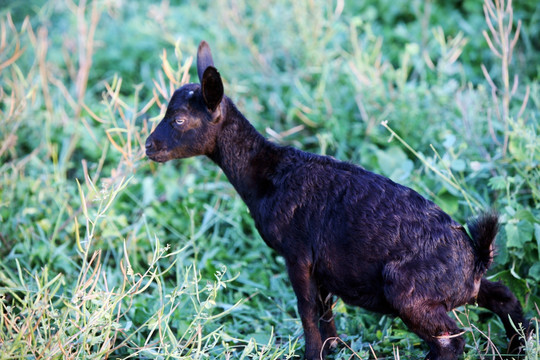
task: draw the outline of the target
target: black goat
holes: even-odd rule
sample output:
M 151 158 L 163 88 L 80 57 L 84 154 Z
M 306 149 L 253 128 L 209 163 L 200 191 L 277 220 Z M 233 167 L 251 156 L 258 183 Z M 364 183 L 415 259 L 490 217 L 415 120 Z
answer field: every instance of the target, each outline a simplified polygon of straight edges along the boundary
M 202 41 L 196 58 L 200 84 L 186 84 L 174 92 L 164 118 L 146 141 L 146 154 L 151 159 L 159 162 L 205 154 L 220 167 L 247 205 L 261 236 L 267 244 L 285 258 L 289 276 L 298 301 L 298 309 L 304 329 L 307 359 L 319 359 L 334 345 L 337 334 L 332 315 L 332 294 L 341 297 L 344 302 L 378 312 L 398 316 L 430 346 L 426 359 L 457 359 L 464 347 L 462 332 L 447 313 L 456 307 L 468 303 L 477 303 L 500 316 L 510 340 L 510 351 L 516 351 L 521 343 L 510 322 L 527 326 L 520 303 L 506 286 L 482 278 L 492 261 L 492 244 L 498 230 L 498 217 L 489 212 L 468 224 L 471 236 L 436 205 L 410 189 L 355 165 L 273 144 L 258 133 L 224 93 L 221 77 L 215 67 L 208 44 Z

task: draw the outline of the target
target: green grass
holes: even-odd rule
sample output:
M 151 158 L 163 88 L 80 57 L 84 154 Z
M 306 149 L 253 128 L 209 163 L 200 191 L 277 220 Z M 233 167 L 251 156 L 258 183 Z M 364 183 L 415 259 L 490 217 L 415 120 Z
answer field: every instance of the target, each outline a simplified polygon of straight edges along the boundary
M 494 208 L 501 213 L 502 228 L 497 240 L 497 258 L 488 275 L 509 285 L 520 299 L 538 332 L 540 297 L 540 147 L 539 26 L 540 6 L 531 0 L 502 7 L 480 1 L 445 2 L 417 1 L 218 1 L 182 2 L 48 1 L 0 2 L 0 359 L 43 358 L 276 359 L 301 358 L 303 351 L 302 329 L 282 259 L 263 244 L 242 201 L 222 173 L 207 159 L 201 158 L 155 164 L 144 157 L 144 140 L 163 115 L 172 91 L 186 81 L 197 81 L 192 60 L 200 39 L 210 43 L 228 95 L 263 134 L 278 143 L 355 162 L 418 190 L 461 222 L 484 208 Z M 333 359 L 421 358 L 427 349 L 399 320 L 374 314 L 336 302 L 336 324 L 343 341 Z M 467 332 L 466 360 L 504 352 L 506 342 L 501 322 L 481 309 L 468 305 L 453 312 Z M 527 343 L 527 359 L 538 359 L 540 352 L 538 334 Z M 520 33 L 512 43 L 519 23 Z

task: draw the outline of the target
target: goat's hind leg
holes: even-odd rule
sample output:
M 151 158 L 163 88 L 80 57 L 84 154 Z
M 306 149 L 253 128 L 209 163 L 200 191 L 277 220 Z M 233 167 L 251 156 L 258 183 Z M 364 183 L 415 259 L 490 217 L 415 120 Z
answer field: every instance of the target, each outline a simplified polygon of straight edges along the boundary
M 444 306 L 440 304 L 431 304 L 423 302 L 405 309 L 399 309 L 400 317 L 410 329 L 423 339 L 428 345 L 430 350 L 425 359 L 428 360 L 456 360 L 464 351 L 465 341 L 462 335 L 463 331 L 456 324 L 454 320 L 449 317 Z
M 482 279 L 478 295 L 476 299 L 477 304 L 493 312 L 499 316 L 505 328 L 506 334 L 509 340 L 508 351 L 511 354 L 517 354 L 521 345 L 523 345 L 523 340 L 511 324 L 510 318 L 516 327 L 522 326 L 526 331 L 526 335 L 531 331 L 528 328 L 528 321 L 525 319 L 521 305 L 515 296 L 506 286 L 499 282 L 492 282 L 485 279 Z

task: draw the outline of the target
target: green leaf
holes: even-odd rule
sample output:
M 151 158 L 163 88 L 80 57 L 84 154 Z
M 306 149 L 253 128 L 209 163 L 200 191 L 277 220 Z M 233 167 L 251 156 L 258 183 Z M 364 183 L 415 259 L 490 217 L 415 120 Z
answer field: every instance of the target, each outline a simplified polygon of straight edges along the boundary
M 459 208 L 459 202 L 457 197 L 447 192 L 444 193 L 438 196 L 437 203 L 443 210 L 444 211 L 449 214 L 456 214 Z
M 513 223 L 509 223 L 505 225 L 505 229 L 507 238 L 507 247 L 513 247 L 522 248 L 522 244 L 519 237 L 519 232 L 517 226 Z
M 402 181 L 408 177 L 413 169 L 413 163 L 407 156 L 401 148 L 397 146 L 393 146 L 385 150 L 378 150 L 376 153 L 378 161 L 378 164 L 383 174 L 396 181 Z
M 523 138 L 516 136 L 511 136 L 509 144 L 509 151 L 518 162 L 523 162 L 528 160 L 530 156 L 530 151 L 527 147 L 527 142 Z
M 530 277 L 539 282 L 540 282 L 540 263 L 535 263 L 529 270 L 529 277 Z
M 532 240 L 533 230 L 533 226 L 529 221 L 523 220 L 516 223 L 508 223 L 505 228 L 507 235 L 507 246 L 512 247 L 523 248 L 524 244 Z
M 506 182 L 504 177 L 502 176 L 495 176 L 488 181 L 488 184 L 492 190 L 502 190 L 506 188 Z
M 451 165 L 450 165 L 453 171 L 454 170 L 460 172 L 464 171 L 466 167 L 466 164 L 464 160 L 460 159 L 454 159 L 451 163 Z
M 535 223 L 536 221 L 535 217 L 531 211 L 527 209 L 518 209 L 520 210 L 516 211 L 514 217 L 521 220 L 526 220 L 526 221 L 531 223 Z
M 456 136 L 452 134 L 448 134 L 443 142 L 443 146 L 448 149 L 453 147 L 456 141 Z
M 534 226 L 534 235 L 536 239 L 537 243 L 537 250 L 539 261 L 540 259 L 540 224 L 535 223 Z
M 507 206 L 506 205 L 505 210 L 509 216 L 513 218 L 514 217 L 516 212 L 515 209 L 510 206 Z

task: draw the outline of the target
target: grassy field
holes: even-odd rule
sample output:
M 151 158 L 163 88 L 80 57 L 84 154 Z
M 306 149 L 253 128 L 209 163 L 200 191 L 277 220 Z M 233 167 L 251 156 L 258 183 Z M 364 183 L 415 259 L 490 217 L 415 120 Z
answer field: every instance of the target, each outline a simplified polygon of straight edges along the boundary
M 194 359 L 301 359 L 304 341 L 294 295 L 286 276 L 284 262 L 259 237 L 245 206 L 223 174 L 206 157 L 157 164 L 144 157 L 144 140 L 163 115 L 171 93 L 184 82 L 197 81 L 193 60 L 199 40 L 208 40 L 225 83 L 225 91 L 262 134 L 278 143 L 354 162 L 413 188 L 435 202 L 460 222 L 490 207 L 500 212 L 502 224 L 497 241 L 497 255 L 488 277 L 505 282 L 520 299 L 538 334 L 540 298 L 540 7 L 536 0 L 511 3 L 474 0 L 256 1 L 167 1 L 155 2 L 111 0 L 0 1 L 0 359 L 90 359 L 119 358 Z M 338 301 L 335 307 L 337 327 L 343 341 L 333 359 L 421 359 L 427 348 L 399 320 L 349 307 Z M 466 359 L 499 359 L 507 344 L 501 322 L 479 307 L 467 306 L 453 311 L 467 334 Z M 527 342 L 526 359 L 540 358 L 539 335 Z

